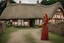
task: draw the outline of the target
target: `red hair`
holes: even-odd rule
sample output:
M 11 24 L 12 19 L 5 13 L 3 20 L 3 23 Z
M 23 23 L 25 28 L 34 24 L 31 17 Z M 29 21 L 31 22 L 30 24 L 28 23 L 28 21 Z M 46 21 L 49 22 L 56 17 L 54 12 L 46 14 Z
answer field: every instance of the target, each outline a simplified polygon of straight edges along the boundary
M 49 15 L 45 14 L 44 19 L 48 19 L 49 20 L 48 16 Z

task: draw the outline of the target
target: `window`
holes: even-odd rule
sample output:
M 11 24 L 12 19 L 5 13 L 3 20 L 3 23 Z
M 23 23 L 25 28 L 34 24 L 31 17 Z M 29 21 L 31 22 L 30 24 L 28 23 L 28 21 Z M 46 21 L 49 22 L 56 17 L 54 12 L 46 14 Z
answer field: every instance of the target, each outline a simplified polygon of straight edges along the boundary
M 24 22 L 25 26 L 28 26 L 28 22 Z
M 35 25 L 39 25 L 39 19 L 36 19 L 35 21 Z
M 35 21 L 35 25 L 42 25 L 42 19 L 36 19 Z
M 22 26 L 28 26 L 28 20 L 22 20 Z
M 57 9 L 58 12 L 62 11 L 60 10 L 62 9 Z
M 12 23 L 13 25 L 17 25 L 17 23 L 18 25 L 17 20 L 12 20 L 13 22 Z
M 17 22 L 14 22 L 14 25 L 17 25 Z
M 42 25 L 42 21 L 44 20 L 40 19 L 40 25 Z
M 39 19 L 37 19 L 37 25 L 39 25 Z
M 22 20 L 22 26 L 24 26 L 24 20 Z
M 21 20 L 18 20 L 18 26 L 21 26 Z
M 28 26 L 28 20 L 24 20 L 24 26 Z

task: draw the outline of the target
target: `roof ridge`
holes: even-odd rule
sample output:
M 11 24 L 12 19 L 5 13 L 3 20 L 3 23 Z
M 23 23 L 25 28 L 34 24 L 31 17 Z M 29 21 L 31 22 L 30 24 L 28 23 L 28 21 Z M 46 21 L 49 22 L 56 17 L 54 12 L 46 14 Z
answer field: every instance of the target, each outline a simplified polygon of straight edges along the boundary
M 36 4 L 27 4 L 23 3 L 21 4 L 17 3 L 13 3 L 8 6 L 10 6 L 21 5 L 38 5 Z
M 50 5 L 46 5 L 38 4 L 40 5 L 34 4 L 29 4 L 21 3 L 23 4 L 15 3 L 9 5 L 9 6 L 13 6 L 20 5 L 35 5 L 44 7 L 48 8 L 46 7 L 51 7 L 57 5 L 61 5 L 61 3 L 60 2 L 56 2 L 56 3 Z

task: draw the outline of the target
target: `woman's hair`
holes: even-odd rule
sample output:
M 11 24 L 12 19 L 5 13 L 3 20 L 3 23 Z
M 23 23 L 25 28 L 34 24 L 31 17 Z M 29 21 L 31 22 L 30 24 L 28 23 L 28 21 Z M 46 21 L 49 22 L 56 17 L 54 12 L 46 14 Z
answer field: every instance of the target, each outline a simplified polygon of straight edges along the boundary
M 46 15 L 45 13 L 44 18 L 49 20 L 47 13 Z

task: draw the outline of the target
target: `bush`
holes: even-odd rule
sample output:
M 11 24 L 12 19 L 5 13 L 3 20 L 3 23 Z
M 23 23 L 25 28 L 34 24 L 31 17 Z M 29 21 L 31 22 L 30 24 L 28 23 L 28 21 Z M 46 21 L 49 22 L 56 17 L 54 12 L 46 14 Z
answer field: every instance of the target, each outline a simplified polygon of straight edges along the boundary
M 58 33 L 56 34 L 64 35 L 64 22 L 59 22 L 55 24 L 48 24 L 49 30 L 51 32 Z

